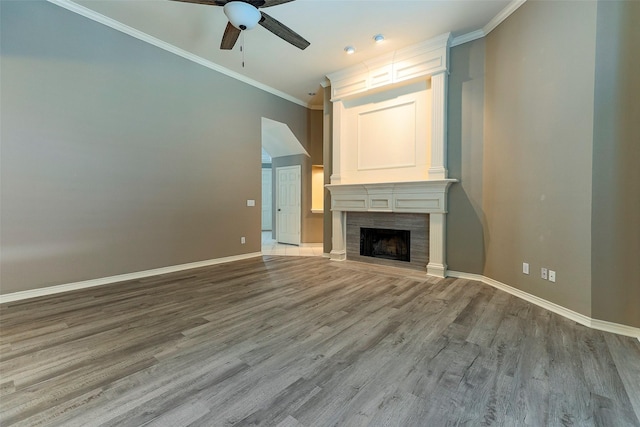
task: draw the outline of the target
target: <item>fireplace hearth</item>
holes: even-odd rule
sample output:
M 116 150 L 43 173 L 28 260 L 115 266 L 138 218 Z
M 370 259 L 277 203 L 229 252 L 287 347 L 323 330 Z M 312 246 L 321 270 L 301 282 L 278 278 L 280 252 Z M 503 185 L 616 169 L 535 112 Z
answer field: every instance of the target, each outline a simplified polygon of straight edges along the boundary
M 406 230 L 384 229 L 360 227 L 360 255 L 365 256 L 406 262 L 410 262 L 410 231 Z

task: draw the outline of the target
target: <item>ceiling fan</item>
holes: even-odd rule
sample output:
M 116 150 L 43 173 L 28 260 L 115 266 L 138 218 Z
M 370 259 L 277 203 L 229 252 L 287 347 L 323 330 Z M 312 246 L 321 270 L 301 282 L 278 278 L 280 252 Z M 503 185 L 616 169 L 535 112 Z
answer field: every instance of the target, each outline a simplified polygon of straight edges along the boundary
M 225 14 L 229 21 L 227 25 L 221 42 L 220 49 L 229 50 L 233 48 L 242 30 L 252 29 L 255 25 L 259 24 L 277 36 L 302 50 L 303 50 L 311 44 L 298 34 L 274 18 L 263 12 L 257 9 L 264 8 L 290 2 L 295 0 L 179 0 L 173 0 L 176 1 L 215 6 L 223 6 Z

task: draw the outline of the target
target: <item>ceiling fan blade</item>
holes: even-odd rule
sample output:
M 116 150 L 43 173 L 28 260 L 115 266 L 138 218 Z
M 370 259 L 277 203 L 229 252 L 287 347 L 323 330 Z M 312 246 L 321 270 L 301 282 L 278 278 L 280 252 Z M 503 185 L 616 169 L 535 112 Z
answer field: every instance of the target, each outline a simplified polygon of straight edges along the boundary
M 287 3 L 295 0 L 265 0 L 263 5 L 259 6 L 262 8 L 274 6 L 281 4 Z
M 296 0 L 235 0 L 236 1 L 242 1 L 246 3 L 250 4 L 257 8 L 260 8 L 274 6 L 290 2 Z M 218 6 L 223 6 L 227 3 L 234 0 L 172 0 L 180 2 L 200 4 Z
M 259 24 L 274 34 L 291 44 L 303 50 L 311 44 L 298 34 L 274 18 L 261 11 L 262 17 Z
M 239 36 L 241 31 L 235 27 L 229 22 L 228 22 L 220 45 L 220 49 L 227 50 L 231 50 L 234 46 Z
M 227 3 L 227 0 L 171 0 L 174 1 L 183 2 L 187 3 L 191 3 L 207 5 L 216 6 L 224 6 L 225 3 Z

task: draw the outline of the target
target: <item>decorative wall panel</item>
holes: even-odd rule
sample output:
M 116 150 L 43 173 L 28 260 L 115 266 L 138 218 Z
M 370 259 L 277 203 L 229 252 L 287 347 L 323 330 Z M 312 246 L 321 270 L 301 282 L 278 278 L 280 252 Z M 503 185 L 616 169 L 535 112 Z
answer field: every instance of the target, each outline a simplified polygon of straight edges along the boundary
M 397 105 L 362 112 L 358 116 L 358 170 L 379 169 L 416 166 L 416 105 L 415 100 Z

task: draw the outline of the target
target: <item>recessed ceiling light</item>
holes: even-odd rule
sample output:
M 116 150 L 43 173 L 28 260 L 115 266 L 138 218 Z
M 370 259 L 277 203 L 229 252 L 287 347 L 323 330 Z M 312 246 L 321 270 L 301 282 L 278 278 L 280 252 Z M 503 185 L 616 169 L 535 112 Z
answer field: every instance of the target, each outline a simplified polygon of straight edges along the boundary
M 353 54 L 355 52 L 355 48 L 352 46 L 346 46 L 344 49 L 344 51 L 348 54 Z
M 373 37 L 373 38 L 376 43 L 380 43 L 384 41 L 385 39 L 384 35 L 380 34 L 378 34 Z

